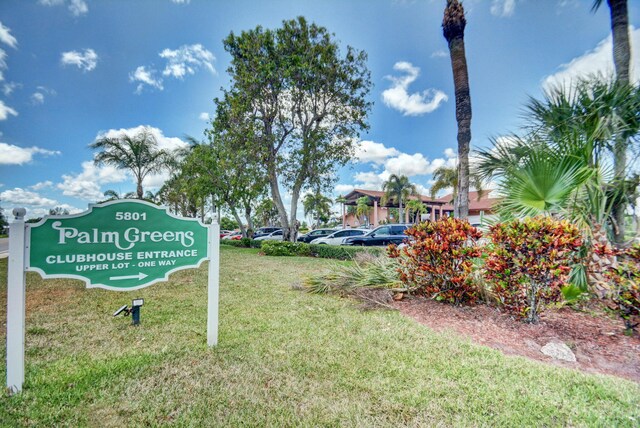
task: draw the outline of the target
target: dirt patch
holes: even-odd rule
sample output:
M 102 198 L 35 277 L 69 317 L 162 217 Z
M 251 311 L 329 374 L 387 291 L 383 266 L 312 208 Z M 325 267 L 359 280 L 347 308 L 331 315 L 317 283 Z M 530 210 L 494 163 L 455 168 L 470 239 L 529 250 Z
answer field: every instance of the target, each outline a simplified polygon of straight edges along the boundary
M 587 371 L 614 375 L 640 382 L 640 338 L 637 333 L 634 338 L 623 335 L 623 322 L 610 317 L 599 307 L 590 308 L 588 312 L 581 312 L 568 308 L 546 311 L 541 317 L 539 324 L 533 325 L 524 323 L 489 306 L 483 305 L 472 307 L 455 307 L 423 298 L 418 297 L 390 303 L 404 314 L 438 331 L 452 330 L 476 343 L 497 349 L 508 355 L 518 355 L 561 366 Z M 550 341 L 561 341 L 571 348 L 578 362 L 572 363 L 555 360 L 543 354 L 540 348 Z

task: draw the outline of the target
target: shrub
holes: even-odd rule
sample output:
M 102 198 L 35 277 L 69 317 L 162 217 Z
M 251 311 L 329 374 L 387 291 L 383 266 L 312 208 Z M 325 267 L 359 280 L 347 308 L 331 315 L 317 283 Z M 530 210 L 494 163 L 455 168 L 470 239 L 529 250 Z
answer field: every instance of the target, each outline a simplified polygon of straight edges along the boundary
M 366 248 L 360 247 L 338 246 L 329 245 L 309 244 L 311 255 L 315 257 L 345 260 L 352 260 L 357 254 L 364 253 L 371 254 L 375 256 L 383 254 L 386 250 L 384 248 L 372 247 Z
M 398 276 L 397 261 L 383 255 L 379 255 L 362 261 L 354 260 L 354 263 L 345 265 L 335 265 L 330 273 L 305 278 L 303 282 L 303 287 L 307 292 L 317 294 L 335 293 L 342 294 L 348 294 L 356 288 L 384 288 L 391 289 L 399 285 L 400 281 Z
M 463 303 L 475 303 L 478 297 L 478 292 L 470 277 L 474 259 L 481 255 L 477 241 L 483 234 L 466 221 L 450 217 L 446 217 L 434 222 L 425 222 L 408 229 L 405 233 L 412 238 L 410 244 L 401 251 L 396 246 L 390 246 L 389 252 L 391 257 L 400 257 L 400 279 L 406 284 L 415 284 L 418 289 L 435 300 L 449 302 L 457 305 Z
M 228 245 L 237 247 L 248 248 L 261 248 L 262 241 L 255 240 L 248 238 L 242 238 L 239 240 L 221 240 L 220 243 L 224 245 Z
M 619 262 L 616 268 L 611 268 L 607 275 L 610 279 L 613 286 L 611 299 L 615 306 L 612 309 L 623 319 L 625 326 L 625 334 L 632 335 L 639 323 L 633 322 L 633 318 L 640 316 L 640 247 L 634 246 L 619 254 Z
M 519 219 L 495 225 L 490 228 L 490 238 L 494 245 L 488 254 L 485 266 L 487 279 L 493 284 L 493 291 L 507 311 L 514 313 L 532 323 L 537 323 L 539 314 L 548 303 L 562 299 L 561 288 L 566 284 L 573 265 L 580 261 L 578 253 L 583 242 L 578 228 L 567 221 L 559 221 L 547 216 L 539 216 L 531 218 Z
M 311 253 L 308 244 L 300 242 L 274 241 L 267 240 L 262 242 L 262 249 L 265 255 L 272 256 L 309 256 Z

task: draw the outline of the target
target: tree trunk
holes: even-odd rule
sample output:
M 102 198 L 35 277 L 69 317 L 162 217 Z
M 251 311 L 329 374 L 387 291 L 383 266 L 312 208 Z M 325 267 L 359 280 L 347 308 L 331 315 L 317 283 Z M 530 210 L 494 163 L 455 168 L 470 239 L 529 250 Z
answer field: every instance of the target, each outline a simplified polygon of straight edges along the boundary
M 400 195 L 399 200 L 399 213 L 398 218 L 399 216 L 397 223 L 399 223 L 403 222 L 404 218 L 403 215 L 403 211 L 402 198 Z
M 246 206 L 245 207 L 245 216 L 247 223 L 248 228 L 247 229 L 247 237 L 251 238 L 253 235 L 254 229 L 252 220 L 251 215 L 252 210 L 250 204 Z
M 449 47 L 454 82 L 456 106 L 456 119 L 458 127 L 457 139 L 458 143 L 458 173 L 457 194 L 454 200 L 454 215 L 461 219 L 467 219 L 469 206 L 469 162 L 468 158 L 471 138 L 471 131 L 470 127 L 472 114 L 464 38 L 464 31 L 466 24 L 463 7 L 458 0 L 448 0 L 443 19 L 443 33 Z
M 138 180 L 137 183 L 137 198 L 139 199 L 143 199 L 143 191 L 142 180 Z
M 283 203 L 278 185 L 278 179 L 277 174 L 275 170 L 275 166 L 274 162 L 267 161 L 267 165 L 269 182 L 272 199 L 275 205 L 279 215 L 280 219 L 280 225 L 283 230 L 284 236 L 287 236 L 290 226 L 288 219 L 287 213 Z
M 631 48 L 629 38 L 627 0 L 607 0 L 610 12 L 611 25 L 613 44 L 613 57 L 617 81 L 624 84 L 629 84 L 629 75 Z M 628 144 L 626 140 L 617 139 L 614 146 L 614 178 L 617 185 L 623 186 L 626 173 L 626 163 L 627 159 L 626 152 Z M 626 203 L 623 198 L 612 207 L 612 215 L 616 224 L 614 228 L 614 240 L 616 244 L 622 244 L 625 240 L 625 219 Z
M 236 205 L 229 204 L 229 207 L 232 214 L 237 223 L 238 223 L 243 237 L 248 237 L 246 229 L 243 224 L 242 220 L 239 215 L 235 206 Z
M 297 205 L 299 197 L 300 190 L 299 186 L 294 186 L 292 192 L 290 210 L 291 211 L 290 215 L 289 228 L 285 232 L 283 236 L 283 241 L 296 242 L 299 224 L 297 220 Z
M 627 0 L 607 0 L 610 10 L 611 24 L 613 43 L 613 57 L 617 80 L 623 83 L 629 83 L 629 74 L 631 50 L 630 46 L 628 25 L 628 15 Z

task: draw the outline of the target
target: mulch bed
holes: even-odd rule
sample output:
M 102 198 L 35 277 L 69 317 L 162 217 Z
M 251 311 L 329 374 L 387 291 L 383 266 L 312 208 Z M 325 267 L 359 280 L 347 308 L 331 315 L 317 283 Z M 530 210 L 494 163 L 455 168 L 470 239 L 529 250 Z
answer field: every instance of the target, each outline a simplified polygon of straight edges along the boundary
M 476 343 L 497 349 L 508 355 L 518 355 L 556 365 L 592 372 L 609 374 L 640 382 L 640 333 L 636 333 L 634 337 L 624 336 L 623 331 L 623 323 L 621 319 L 615 319 L 605 312 L 602 307 L 593 306 L 584 311 L 577 311 L 568 307 L 548 310 L 542 314 L 540 322 L 535 325 L 523 323 L 491 306 L 481 305 L 470 307 L 456 307 L 420 297 L 412 297 L 398 302 L 389 303 L 402 313 L 437 331 L 454 331 Z M 565 362 L 553 359 L 543 354 L 540 349 L 549 341 L 561 341 L 571 348 L 577 359 L 576 363 Z

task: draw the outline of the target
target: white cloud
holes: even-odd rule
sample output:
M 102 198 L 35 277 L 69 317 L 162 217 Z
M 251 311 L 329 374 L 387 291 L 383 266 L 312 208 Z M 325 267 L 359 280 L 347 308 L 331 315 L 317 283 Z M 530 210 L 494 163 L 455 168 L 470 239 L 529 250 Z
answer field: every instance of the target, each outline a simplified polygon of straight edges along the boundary
M 190 0 L 171 0 L 172 3 L 179 4 L 189 4 L 190 2 Z
M 88 6 L 85 0 L 39 0 L 39 4 L 47 6 L 59 6 L 66 5 L 69 10 L 73 16 L 80 16 L 88 13 Z
M 399 175 L 405 175 L 409 177 L 417 175 L 421 175 L 430 174 L 433 170 L 431 164 L 422 154 L 418 153 L 411 155 L 403 153 L 398 156 L 390 159 L 385 162 L 385 168 L 389 173 Z
M 22 205 L 26 205 L 38 207 L 52 207 L 56 205 L 58 201 L 43 197 L 36 193 L 20 188 L 15 188 L 13 189 L 4 191 L 0 193 L 0 198 L 5 204 Z
M 17 48 L 17 39 L 9 33 L 11 30 L 0 22 L 0 43 L 3 43 L 15 49 Z M 0 49 L 0 81 L 4 80 L 3 70 L 7 70 L 7 65 L 6 61 L 7 55 L 6 51 L 4 49 Z
M 419 93 L 408 94 L 409 85 L 415 81 L 419 75 L 420 69 L 407 62 L 397 62 L 393 68 L 398 71 L 406 73 L 403 77 L 386 76 L 392 83 L 391 87 L 383 91 L 382 96 L 384 102 L 387 106 L 395 109 L 401 112 L 406 116 L 416 116 L 432 112 L 438 108 L 441 103 L 448 100 L 447 94 L 439 90 L 431 88 Z
M 31 162 L 34 155 L 39 154 L 45 156 L 59 155 L 60 151 L 53 151 L 35 147 L 25 148 L 5 143 L 0 142 L 0 164 L 9 165 L 20 165 Z
M 354 175 L 354 180 L 358 183 L 356 187 L 369 190 L 381 190 L 383 182 L 388 179 L 390 174 L 386 170 L 379 174 L 372 171 L 368 172 L 359 172 Z
M 207 112 L 203 112 L 199 114 L 199 119 L 203 121 L 209 121 L 210 119 L 210 117 L 208 113 Z
M 346 184 L 337 184 L 334 189 L 335 193 L 337 193 L 341 195 L 345 195 L 352 191 L 355 187 L 354 185 Z
M 444 154 L 448 159 L 457 159 L 457 154 L 454 149 L 450 148 L 446 148 L 448 149 L 445 149 Z
M 584 78 L 593 75 L 613 76 L 614 70 L 612 48 L 612 38 L 610 36 L 598 43 L 596 47 L 580 56 L 573 59 L 569 62 L 560 66 L 557 72 L 544 78 L 542 84 L 543 89 L 548 90 L 555 87 L 561 87 L 576 81 L 580 78 Z M 630 26 L 630 33 L 632 52 L 632 61 L 630 69 L 630 78 L 635 82 L 640 81 L 640 29 L 635 29 Z
M 118 138 L 124 135 L 133 136 L 146 129 L 151 133 L 158 143 L 158 148 L 163 150 L 172 151 L 188 147 L 188 143 L 176 137 L 168 137 L 163 134 L 163 131 L 157 128 L 148 126 L 141 125 L 137 127 L 125 129 L 112 129 L 108 131 L 99 133 L 95 139 L 106 138 Z M 160 188 L 169 177 L 170 173 L 166 172 L 147 176 L 143 181 L 143 187 Z
M 9 115 L 17 116 L 18 112 L 14 109 L 4 104 L 4 101 L 0 100 L 0 121 L 3 121 L 7 119 Z
M 145 85 L 155 88 L 159 90 L 163 90 L 162 78 L 155 78 L 156 70 L 152 69 L 146 69 L 145 66 L 140 66 L 132 73 L 131 73 L 129 77 L 131 82 L 139 82 L 135 92 L 136 94 L 140 94 L 143 90 Z
M 111 129 L 107 131 L 101 132 L 96 136 L 96 140 L 103 138 L 119 138 L 124 135 L 133 136 L 145 130 L 149 131 L 156 140 L 158 144 L 158 148 L 161 149 L 171 151 L 188 147 L 188 143 L 176 137 L 168 137 L 164 136 L 163 131 L 157 128 L 146 125 L 141 125 L 131 128 Z
M 44 103 L 45 95 L 39 92 L 36 92 L 31 95 L 31 100 L 33 104 L 42 104 Z
M 441 49 L 441 50 L 434 51 L 431 55 L 431 58 L 444 58 L 449 56 L 449 53 L 446 51 Z
M 1 42 L 13 48 L 17 48 L 17 39 L 12 35 L 10 33 L 11 30 L 0 22 L 0 42 Z
M 37 183 L 37 184 L 30 186 L 31 189 L 36 191 L 48 188 L 50 188 L 54 185 L 53 184 L 51 181 L 47 180 L 47 181 Z
M 213 67 L 214 55 L 200 44 L 184 45 L 176 50 L 165 49 L 158 55 L 167 60 L 167 64 L 163 72 L 163 76 L 170 76 L 181 79 L 187 74 L 192 75 L 202 66 L 215 74 L 215 68 Z
M 516 0 L 493 0 L 491 6 L 490 10 L 492 15 L 500 17 L 508 17 L 512 16 L 515 10 Z
M 193 75 L 201 68 L 205 68 L 214 74 L 216 73 L 213 63 L 215 60 L 215 56 L 200 44 L 195 44 L 191 45 L 184 45 L 175 50 L 165 49 L 158 55 L 166 61 L 166 63 L 161 76 L 177 78 L 182 80 L 186 75 Z M 160 90 L 164 89 L 162 77 L 156 77 L 157 70 L 144 66 L 138 66 L 135 71 L 130 74 L 130 82 L 139 82 L 135 93 L 140 94 L 144 88 L 144 85 Z
M 97 62 L 99 58 L 95 51 L 89 48 L 90 49 L 84 49 L 84 52 L 74 51 L 63 52 L 61 58 L 61 63 L 64 65 L 74 65 L 86 72 L 91 71 L 96 68 Z
M 400 154 L 398 150 L 392 147 L 390 148 L 385 147 L 384 144 L 373 142 L 374 141 L 363 140 L 357 144 L 355 152 L 355 158 L 361 163 L 372 162 L 376 164 L 383 164 L 389 157 L 396 156 Z
M 22 85 L 18 83 L 12 82 L 8 82 L 3 85 L 2 91 L 5 96 L 9 96 L 13 93 L 15 89 L 23 87 L 22 86 Z M 2 80 L 0 77 L 0 81 Z
M 70 0 L 69 5 L 68 7 L 71 13 L 75 16 L 79 16 L 84 14 L 88 12 L 88 6 L 84 0 Z
M 97 166 L 91 161 L 86 161 L 82 163 L 82 172 L 75 175 L 62 175 L 64 181 L 55 187 L 63 191 L 63 195 L 77 198 L 89 201 L 95 201 L 103 199 L 103 193 L 100 187 L 102 184 L 123 182 L 129 178 L 127 172 L 110 165 L 102 166 Z

